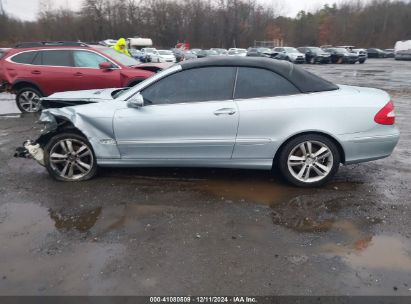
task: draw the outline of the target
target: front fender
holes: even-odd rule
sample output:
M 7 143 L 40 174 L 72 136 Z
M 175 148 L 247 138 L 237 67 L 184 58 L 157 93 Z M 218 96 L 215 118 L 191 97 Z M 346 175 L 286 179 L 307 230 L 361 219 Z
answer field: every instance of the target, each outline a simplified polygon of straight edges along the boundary
M 46 138 L 50 138 L 56 134 L 67 132 L 74 128 L 78 132 L 84 135 L 88 140 L 92 146 L 97 159 L 108 158 L 120 158 L 120 155 L 114 135 L 113 128 L 113 116 L 107 116 L 100 117 L 98 116 L 91 118 L 75 110 L 75 107 L 64 107 L 66 108 L 50 109 L 43 111 L 39 122 L 45 125 L 46 132 L 41 135 L 37 142 L 42 141 Z

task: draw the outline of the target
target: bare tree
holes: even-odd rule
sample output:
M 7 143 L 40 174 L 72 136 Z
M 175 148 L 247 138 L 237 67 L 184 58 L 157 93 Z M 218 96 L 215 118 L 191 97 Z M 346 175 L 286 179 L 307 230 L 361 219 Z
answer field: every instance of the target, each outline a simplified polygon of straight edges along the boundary
M 302 11 L 294 18 L 283 17 L 285 0 L 277 0 L 264 4 L 256 0 L 83 0 L 81 11 L 71 11 L 66 8 L 56 8 L 53 0 L 39 0 L 40 9 L 37 20 L 33 22 L 23 21 L 8 16 L 0 5 L 0 45 L 10 45 L 18 41 L 43 40 L 70 40 L 97 41 L 109 38 L 144 36 L 152 38 L 157 46 L 172 47 L 177 42 L 187 41 L 194 47 L 208 48 L 213 47 L 246 47 L 252 45 L 254 40 L 263 40 L 282 39 L 289 45 L 351 44 L 364 47 L 391 47 L 396 40 L 411 39 L 411 1 L 374 0 L 365 3 L 359 0 L 348 0 L 338 5 L 326 6 L 313 12 Z

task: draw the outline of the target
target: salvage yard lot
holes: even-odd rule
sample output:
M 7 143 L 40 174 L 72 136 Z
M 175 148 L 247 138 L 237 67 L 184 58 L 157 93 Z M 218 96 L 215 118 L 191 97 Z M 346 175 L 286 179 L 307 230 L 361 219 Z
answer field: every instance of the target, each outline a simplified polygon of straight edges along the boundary
M 411 209 L 410 205 L 411 177 L 411 62 L 400 62 L 389 59 L 371 60 L 362 65 L 303 65 L 307 69 L 336 83 L 381 88 L 390 93 L 396 105 L 397 123 L 401 133 L 401 139 L 392 156 L 375 162 L 342 167 L 334 180 L 325 187 L 316 189 L 300 189 L 289 186 L 268 172 L 243 170 L 151 168 L 127 169 L 105 169 L 93 180 L 80 183 L 63 183 L 52 180 L 44 169 L 33 161 L 11 158 L 15 147 L 37 134 L 40 126 L 34 124 L 38 115 L 19 115 L 11 95 L 0 94 L 0 294 L 6 295 L 159 295 L 260 295 L 411 295 Z

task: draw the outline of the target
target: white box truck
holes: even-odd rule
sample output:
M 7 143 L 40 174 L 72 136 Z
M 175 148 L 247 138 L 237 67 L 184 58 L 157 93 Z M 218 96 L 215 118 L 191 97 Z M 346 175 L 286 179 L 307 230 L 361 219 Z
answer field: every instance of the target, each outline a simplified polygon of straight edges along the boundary
M 404 40 L 402 41 L 397 41 L 395 45 L 395 59 L 398 60 L 411 60 L 411 40 Z
M 131 49 L 136 49 L 140 50 L 140 49 L 148 47 L 152 47 L 153 44 L 152 39 L 148 38 L 145 38 L 137 37 L 135 38 L 127 38 L 128 48 Z

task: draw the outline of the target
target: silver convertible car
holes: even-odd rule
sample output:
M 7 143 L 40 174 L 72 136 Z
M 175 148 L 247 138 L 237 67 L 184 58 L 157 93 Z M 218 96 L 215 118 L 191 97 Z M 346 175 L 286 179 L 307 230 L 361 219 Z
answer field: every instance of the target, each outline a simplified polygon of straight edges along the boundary
M 43 110 L 39 121 L 45 125 L 39 138 L 34 141 L 28 141 L 16 151 L 16 156 L 31 157 L 46 167 L 53 178 L 64 181 L 77 181 L 91 179 L 96 173 L 98 167 L 127 167 L 146 166 L 249 168 L 267 170 L 278 169 L 287 180 L 297 186 L 319 186 L 330 180 L 335 174 L 341 164 L 351 164 L 384 158 L 391 154 L 399 139 L 399 130 L 394 126 L 395 118 L 393 104 L 386 92 L 376 89 L 333 84 L 290 63 L 262 58 L 215 57 L 179 63 L 159 73 L 131 88 L 95 90 L 57 93 L 42 100 Z

